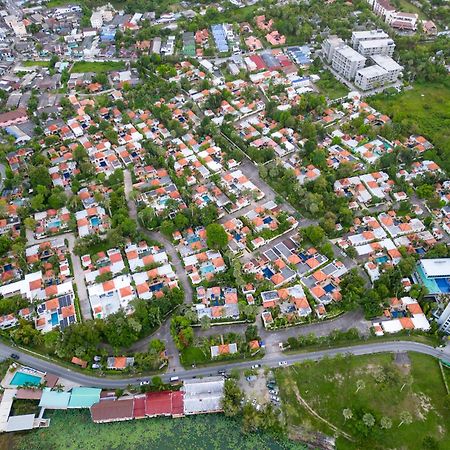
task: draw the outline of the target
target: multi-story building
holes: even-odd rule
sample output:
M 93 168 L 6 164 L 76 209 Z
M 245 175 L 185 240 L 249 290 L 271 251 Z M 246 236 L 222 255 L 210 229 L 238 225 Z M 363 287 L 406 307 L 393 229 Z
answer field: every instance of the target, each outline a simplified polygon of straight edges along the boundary
M 375 29 L 377 30 L 354 31 L 352 33 L 351 42 L 351 46 L 356 50 L 357 50 L 360 42 L 363 41 L 378 39 L 390 39 L 389 35 L 385 31 L 381 29 Z
M 450 301 L 438 317 L 437 322 L 439 326 L 440 330 L 447 334 L 450 334 Z
M 335 35 L 332 35 L 322 43 L 322 52 L 324 57 L 327 61 L 329 64 L 332 60 L 333 56 L 336 49 L 344 45 L 345 45 L 344 41 L 340 38 Z
M 385 83 L 392 83 L 396 81 L 401 75 L 404 68 L 391 58 L 391 57 L 383 55 L 373 55 L 371 58 L 375 64 L 381 67 L 387 72 L 385 80 Z
M 366 58 L 353 49 L 347 45 L 343 45 L 335 49 L 332 58 L 331 65 L 336 71 L 347 79 L 352 80 L 355 78 L 357 71 L 365 66 Z
M 384 84 L 388 73 L 385 69 L 375 64 L 361 69 L 357 73 L 355 79 L 355 85 L 362 89 L 364 91 L 369 90 L 380 87 Z
M 383 55 L 392 56 L 394 52 L 395 46 L 395 42 L 391 39 L 374 39 L 370 40 L 363 40 L 359 42 L 357 50 L 359 53 L 365 57 L 369 57 L 373 55 Z

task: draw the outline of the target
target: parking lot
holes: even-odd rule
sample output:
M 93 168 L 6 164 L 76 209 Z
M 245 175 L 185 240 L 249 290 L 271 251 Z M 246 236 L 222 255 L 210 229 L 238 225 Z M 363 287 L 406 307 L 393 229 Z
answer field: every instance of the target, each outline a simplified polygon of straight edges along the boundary
M 239 385 L 245 395 L 245 398 L 253 404 L 258 409 L 270 403 L 278 407 L 280 406 L 279 394 L 272 371 L 259 367 L 256 369 L 246 371 L 242 373 L 239 381 Z

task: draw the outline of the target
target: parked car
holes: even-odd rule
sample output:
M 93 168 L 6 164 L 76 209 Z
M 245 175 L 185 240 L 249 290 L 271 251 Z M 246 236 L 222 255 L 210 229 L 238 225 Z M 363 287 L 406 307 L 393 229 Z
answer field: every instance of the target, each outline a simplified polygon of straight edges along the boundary
M 286 361 L 279 361 L 278 365 L 281 367 L 289 365 L 288 364 L 288 362 Z
M 273 401 L 279 402 L 280 400 L 280 398 L 278 396 L 274 395 L 272 395 L 271 398 Z
M 101 367 L 101 365 L 96 363 L 95 363 L 93 364 L 92 365 L 92 369 L 100 369 Z
M 101 360 L 101 356 L 94 356 L 93 360 L 96 362 L 102 361 Z
M 261 367 L 261 365 L 259 364 L 255 364 L 251 366 L 251 369 L 257 369 Z
M 143 380 L 141 381 L 140 382 L 140 386 L 150 385 L 148 384 L 150 384 L 150 380 Z
M 9 356 L 13 359 L 18 360 L 20 359 L 20 356 L 14 353 L 13 353 Z

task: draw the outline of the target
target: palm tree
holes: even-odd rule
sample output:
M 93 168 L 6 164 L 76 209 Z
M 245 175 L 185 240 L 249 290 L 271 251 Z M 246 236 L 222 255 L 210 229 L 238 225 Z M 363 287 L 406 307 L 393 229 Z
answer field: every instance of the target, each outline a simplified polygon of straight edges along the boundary
M 357 380 L 356 384 L 357 388 L 356 393 L 358 393 L 358 391 L 365 388 L 365 382 L 362 380 Z
M 352 409 L 346 408 L 342 411 L 345 421 L 348 420 L 352 419 L 353 415 Z
M 369 413 L 367 413 L 363 415 L 362 420 L 365 425 L 370 428 L 371 426 L 372 428 L 375 424 L 375 419 L 373 415 Z
M 404 424 L 408 424 L 407 425 L 411 424 L 413 419 L 412 418 L 411 414 L 407 411 L 403 411 L 400 415 L 400 419 L 401 421 L 398 426 L 399 427 Z
M 392 426 L 392 421 L 389 417 L 383 416 L 380 421 L 380 425 L 382 429 L 386 429 L 386 430 L 391 428 Z

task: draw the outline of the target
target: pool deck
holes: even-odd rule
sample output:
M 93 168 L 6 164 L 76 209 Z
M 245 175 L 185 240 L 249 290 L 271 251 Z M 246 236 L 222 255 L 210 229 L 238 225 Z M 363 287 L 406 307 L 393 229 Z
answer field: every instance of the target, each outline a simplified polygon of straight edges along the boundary
M 21 372 L 39 377 L 41 377 L 41 381 L 43 380 L 46 374 L 42 372 L 29 368 L 18 363 L 12 363 L 1 382 L 1 386 L 6 389 L 7 388 L 15 389 L 19 386 L 11 385 L 11 382 L 17 372 Z

